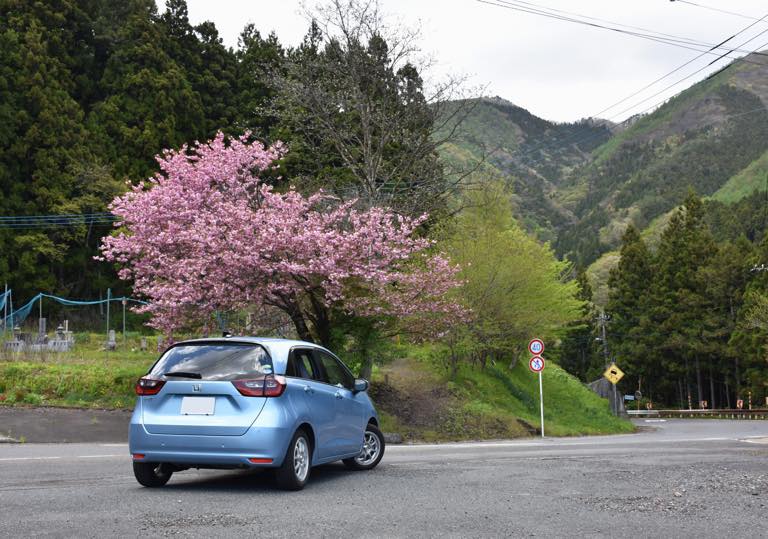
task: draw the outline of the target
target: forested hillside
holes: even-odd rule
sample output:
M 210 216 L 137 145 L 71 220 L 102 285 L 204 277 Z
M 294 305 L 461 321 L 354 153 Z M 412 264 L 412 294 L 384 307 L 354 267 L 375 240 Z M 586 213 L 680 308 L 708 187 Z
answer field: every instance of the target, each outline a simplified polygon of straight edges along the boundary
M 514 190 L 519 216 L 540 238 L 552 241 L 558 252 L 585 268 L 605 253 L 616 249 L 627 224 L 633 224 L 640 229 L 657 226 L 656 219 L 665 216 L 681 203 L 690 188 L 716 202 L 731 204 L 751 195 L 756 190 L 764 190 L 768 173 L 768 110 L 768 64 L 763 56 L 751 55 L 686 90 L 650 114 L 630 119 L 619 127 L 602 120 L 583 120 L 574 124 L 557 124 L 535 117 L 524 109 L 498 98 L 480 100 L 463 126 L 466 136 L 443 150 L 454 159 L 485 159 L 485 167 L 508 181 Z
M 571 123 L 555 123 L 537 117 L 526 110 L 499 97 L 478 99 L 469 103 L 470 113 L 460 127 L 460 137 L 441 149 L 447 158 L 464 162 L 484 162 L 484 172 L 506 178 L 513 192 L 518 217 L 543 240 L 555 240 L 558 231 L 567 228 L 576 222 L 576 216 L 568 206 L 568 202 L 558 195 L 563 181 L 572 170 L 589 162 L 591 152 L 610 138 L 611 132 L 606 123 L 587 120 Z
M 0 272 L 20 299 L 42 290 L 77 297 L 93 297 L 108 286 L 120 286 L 108 266 L 92 263 L 97 241 L 109 230 L 110 222 L 103 214 L 111 198 L 125 190 L 125 181 L 137 182 L 158 170 L 153 158 L 160 150 L 211 137 L 217 130 L 239 131 L 266 126 L 261 109 L 269 92 L 261 75 L 283 51 L 274 37 L 261 36 L 253 26 L 244 29 L 237 52 L 225 47 L 212 23 L 191 27 L 184 2 L 170 0 L 167 11 L 158 15 L 154 0 L 100 0 L 41 2 L 4 0 L 0 4 L 0 216 L 26 216 L 76 214 L 86 217 L 41 226 L 39 221 L 0 227 Z
M 581 320 L 566 330 L 557 357 L 568 370 L 586 381 L 601 376 L 607 357 L 617 361 L 628 374 L 620 385 L 626 392 L 641 388 L 653 401 L 679 406 L 698 405 L 702 399 L 713 405 L 734 407 L 738 398 L 747 401 L 750 393 L 762 402 L 765 390 L 765 277 L 759 266 L 768 262 L 764 237 L 768 225 L 768 66 L 763 55 L 751 55 L 686 90 L 651 113 L 631 119 L 609 131 L 605 122 L 585 120 L 574 125 L 554 125 L 500 99 L 482 99 L 464 126 L 472 135 L 447 151 L 456 158 L 486 158 L 485 169 L 514 187 L 517 211 L 530 231 L 553 243 L 558 253 L 574 262 L 578 273 L 579 298 L 588 302 Z M 597 317 L 605 310 L 607 343 L 603 343 Z

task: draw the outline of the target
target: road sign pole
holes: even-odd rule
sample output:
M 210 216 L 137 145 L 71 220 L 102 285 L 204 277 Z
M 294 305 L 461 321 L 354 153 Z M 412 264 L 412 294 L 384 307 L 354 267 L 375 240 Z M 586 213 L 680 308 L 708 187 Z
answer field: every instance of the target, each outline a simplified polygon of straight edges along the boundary
M 614 411 L 614 415 L 618 416 L 618 410 L 617 391 L 616 384 L 613 384 L 613 391 Z
M 538 374 L 539 378 L 540 402 L 541 432 L 541 436 L 543 439 L 545 435 L 544 424 L 544 413 L 543 392 L 542 373 L 540 370 Z

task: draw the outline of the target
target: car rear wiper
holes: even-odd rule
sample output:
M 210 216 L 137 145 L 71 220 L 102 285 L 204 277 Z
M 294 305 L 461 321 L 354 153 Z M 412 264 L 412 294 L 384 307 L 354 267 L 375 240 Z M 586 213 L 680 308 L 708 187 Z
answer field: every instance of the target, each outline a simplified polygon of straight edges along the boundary
M 164 376 L 169 377 L 179 377 L 195 379 L 201 379 L 202 377 L 200 373 L 189 372 L 177 371 L 167 372 L 162 375 Z

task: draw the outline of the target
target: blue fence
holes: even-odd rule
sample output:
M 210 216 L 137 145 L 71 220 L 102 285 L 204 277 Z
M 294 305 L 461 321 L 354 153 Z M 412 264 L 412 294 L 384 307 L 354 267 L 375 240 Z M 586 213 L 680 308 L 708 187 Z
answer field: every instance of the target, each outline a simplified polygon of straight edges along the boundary
M 12 290 L 6 290 L 0 297 L 0 314 L 3 318 L 3 326 L 6 328 L 11 328 L 24 323 L 34 307 L 36 302 L 41 301 L 44 297 L 53 300 L 65 306 L 83 306 L 105 304 L 112 302 L 120 302 L 124 301 L 134 303 L 147 305 L 147 302 L 132 298 L 123 296 L 117 297 L 112 297 L 109 290 L 106 299 L 92 300 L 74 300 L 43 293 L 39 293 L 20 308 L 13 310 Z

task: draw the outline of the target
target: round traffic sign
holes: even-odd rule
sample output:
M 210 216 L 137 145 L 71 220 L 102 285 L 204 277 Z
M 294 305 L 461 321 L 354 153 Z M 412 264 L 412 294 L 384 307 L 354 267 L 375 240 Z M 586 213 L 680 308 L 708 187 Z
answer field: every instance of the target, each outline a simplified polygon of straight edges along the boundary
M 535 356 L 530 359 L 529 364 L 529 368 L 532 372 L 537 373 L 542 372 L 545 366 L 545 361 L 543 357 Z
M 544 342 L 540 339 L 536 338 L 529 342 L 528 350 L 532 355 L 537 356 L 544 352 Z

